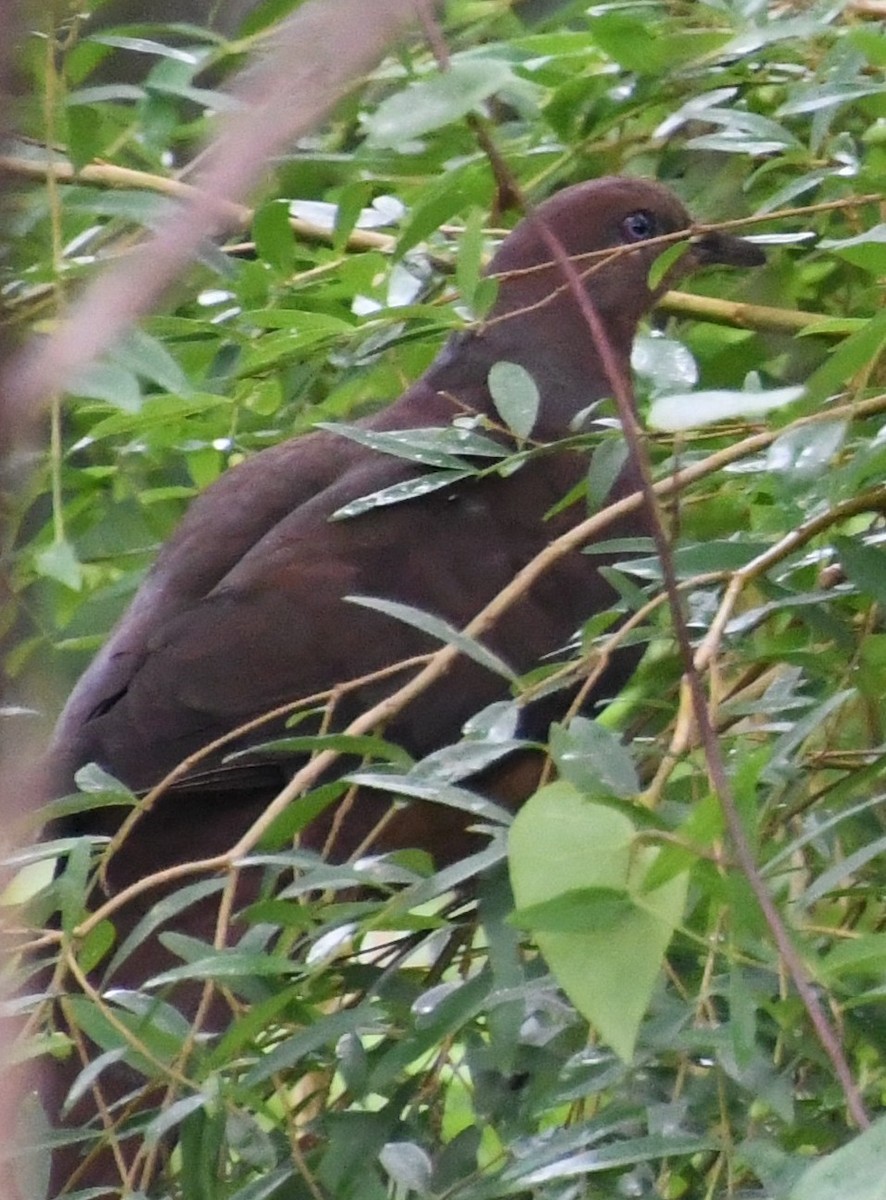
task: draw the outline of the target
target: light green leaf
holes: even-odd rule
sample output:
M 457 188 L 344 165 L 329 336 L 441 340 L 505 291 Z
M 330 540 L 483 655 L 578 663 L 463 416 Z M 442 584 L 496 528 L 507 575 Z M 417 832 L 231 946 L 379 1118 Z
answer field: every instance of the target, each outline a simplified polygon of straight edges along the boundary
M 146 397 L 138 412 L 120 411 L 98 422 L 90 429 L 90 441 L 96 441 L 110 436 L 142 434 L 152 429 L 166 427 L 172 422 L 182 422 L 187 417 L 231 404 L 227 397 L 212 394 L 190 393 L 186 398 L 178 395 L 159 395 Z
M 143 88 L 132 84 L 116 83 L 117 84 L 98 85 L 70 91 L 66 97 L 65 103 L 69 106 L 82 105 L 91 105 L 105 102 L 122 101 L 139 101 L 144 98 L 145 92 Z
M 886 223 L 880 223 L 850 238 L 842 239 L 820 239 L 816 248 L 830 250 L 873 275 L 882 273 L 886 267 Z
M 401 1194 L 413 1192 L 420 1196 L 428 1195 L 431 1189 L 432 1167 L 431 1160 L 423 1148 L 412 1142 L 399 1141 L 385 1143 L 379 1155 L 379 1162 Z
M 124 49 L 153 56 L 170 58 L 189 65 L 196 65 L 199 60 L 198 55 L 191 51 L 171 46 L 149 38 L 135 36 L 115 35 L 108 33 L 95 33 L 88 40 L 97 44 Z
M 509 917 L 510 924 L 536 932 L 575 933 L 613 931 L 634 911 L 633 901 L 622 889 L 607 887 L 587 887 L 567 890 L 548 900 L 516 910 Z
M 193 390 L 188 377 L 160 340 L 140 329 L 131 329 L 123 340 L 112 351 L 110 357 L 119 364 L 155 384 L 164 391 L 188 397 Z
M 478 289 L 483 281 L 483 258 L 485 243 L 485 227 L 486 215 L 484 210 L 475 207 L 470 213 L 459 238 L 456 265 L 456 284 L 464 304 L 476 312 L 476 298 Z
M 138 412 L 142 402 L 142 395 L 137 378 L 134 372 L 119 364 L 98 361 L 78 370 L 69 379 L 67 390 L 70 394 L 106 402 L 126 412 Z
M 257 255 L 282 273 L 290 271 L 294 262 L 295 246 L 293 231 L 290 224 L 288 202 L 276 200 L 260 206 L 255 212 L 252 224 L 252 229 Z
M 880 84 L 872 83 L 866 86 L 850 85 L 843 83 L 830 83 L 803 89 L 803 94 L 782 104 L 775 113 L 779 116 L 796 115 L 839 106 L 881 92 L 882 88 Z
M 751 420 L 799 399 L 804 393 L 803 387 L 791 386 L 761 392 L 717 390 L 662 396 L 653 400 L 648 417 L 648 424 L 655 429 L 672 432 L 698 428 L 719 421 L 737 418 Z
M 592 1173 L 610 1171 L 638 1163 L 651 1162 L 673 1156 L 691 1155 L 716 1148 L 717 1142 L 713 1137 L 703 1137 L 678 1131 L 669 1131 L 665 1134 L 645 1135 L 612 1140 L 580 1153 L 559 1156 L 554 1161 L 526 1172 L 520 1172 L 516 1177 L 524 1186 L 521 1191 L 558 1180 L 582 1177 Z M 523 1165 L 518 1159 L 518 1168 Z
M 155 975 L 144 983 L 144 988 L 160 988 L 172 983 L 198 979 L 210 979 L 229 980 L 252 977 L 279 977 L 297 973 L 299 967 L 289 958 L 283 956 L 234 950 L 222 950 Z M 160 940 L 171 947 L 176 944 L 177 936 L 170 933 L 161 935 Z
M 66 208 L 95 215 L 117 217 L 144 225 L 156 223 L 162 216 L 173 209 L 174 203 L 170 198 L 150 192 L 120 188 L 111 191 L 94 187 L 74 186 L 65 192 Z
M 487 169 L 479 170 L 476 164 L 472 163 L 456 170 L 448 171 L 425 187 L 410 213 L 399 236 L 396 253 L 398 257 L 439 229 L 443 223 L 472 206 L 484 212 L 488 212 L 491 188 L 491 179 Z
M 788 481 L 806 482 L 820 476 L 828 467 L 843 446 L 848 426 L 846 422 L 816 422 L 811 424 L 798 426 L 788 430 L 770 446 L 766 456 L 768 468 L 788 476 Z
M 337 423 L 318 422 L 316 427 L 347 438 L 371 449 L 423 465 L 458 470 L 467 466 L 461 456 L 504 458 L 509 451 L 499 443 L 472 430 L 455 427 L 434 427 L 380 431 Z
M 493 364 L 488 373 L 488 386 L 498 414 L 518 439 L 522 441 L 529 437 L 536 422 L 540 405 L 540 394 L 532 375 L 520 364 L 507 361 L 500 361 Z
M 864 369 L 881 353 L 886 339 L 886 310 L 882 310 L 860 329 L 848 337 L 835 348 L 825 363 L 806 381 L 806 396 L 810 405 L 846 390 L 855 374 Z
M 207 1102 L 207 1098 L 201 1091 L 181 1098 L 170 1105 L 149 1123 L 143 1135 L 147 1145 L 154 1145 L 158 1142 L 171 1130 L 180 1124 L 190 1114 L 204 1107 Z
M 606 910 L 611 918 L 613 893 L 620 893 L 628 906 L 615 931 L 609 927 L 583 932 L 536 932 L 535 939 L 558 982 L 577 1008 L 600 1032 L 624 1061 L 631 1059 L 642 1018 L 652 995 L 667 945 L 683 911 L 689 876 L 682 873 L 658 889 L 643 892 L 644 877 L 658 856 L 658 850 L 636 846 L 636 829 L 626 814 L 588 800 L 569 783 L 559 782 L 537 792 L 517 814 L 509 836 L 509 857 L 511 880 L 516 902 L 524 912 L 573 891 L 580 895 L 590 889 L 605 889 Z
M 654 291 L 662 282 L 666 275 L 689 250 L 689 245 L 685 242 L 677 242 L 664 248 L 651 265 L 648 276 L 648 284 L 650 289 Z
M 39 575 L 56 580 L 74 591 L 79 591 L 83 584 L 82 566 L 72 545 L 66 540 L 56 540 L 47 547 L 38 551 L 34 556 L 35 569 Z

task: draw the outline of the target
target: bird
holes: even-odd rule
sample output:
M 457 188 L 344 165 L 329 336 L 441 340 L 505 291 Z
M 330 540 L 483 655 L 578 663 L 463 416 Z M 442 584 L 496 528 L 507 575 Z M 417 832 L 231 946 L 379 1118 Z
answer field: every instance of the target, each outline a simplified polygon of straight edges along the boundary
M 655 181 L 614 175 L 571 185 L 540 201 L 503 240 L 486 270 L 498 289 L 486 316 L 452 335 L 425 373 L 396 401 L 359 423 L 356 437 L 321 428 L 260 451 L 227 471 L 193 502 L 103 648 L 78 682 L 59 719 L 47 757 L 46 786 L 52 797 L 69 794 L 79 768 L 94 762 L 136 794 L 144 794 L 188 757 L 277 707 L 363 679 L 333 710 L 336 729 L 397 688 L 403 676 L 378 677 L 383 670 L 437 648 L 433 637 L 381 607 L 353 604 L 354 594 L 398 603 L 462 628 L 542 549 L 586 515 L 575 497 L 587 475 L 587 448 L 547 448 L 581 430 L 587 408 L 613 393 L 614 382 L 550 245 L 551 233 L 577 266 L 621 377 L 627 378 L 637 325 L 674 281 L 705 264 L 757 266 L 764 256 L 751 242 L 716 231 L 693 234 L 691 217 L 672 191 Z M 284 731 L 282 716 L 212 750 L 169 787 L 115 847 L 101 884 L 111 895 L 170 865 L 226 852 L 263 811 L 301 763 L 297 756 L 249 751 Z M 519 470 L 468 475 L 389 505 L 358 502 L 428 475 L 422 464 L 381 451 L 372 439 L 400 431 L 479 427 L 506 449 L 516 448 L 495 406 L 489 372 L 504 362 L 530 375 L 540 401 Z M 612 606 L 614 594 L 595 556 L 568 552 L 494 624 L 484 643 L 518 675 L 563 650 L 589 617 Z M 392 719 L 384 734 L 417 760 L 456 740 L 472 715 L 509 695 L 507 679 L 471 658 L 461 657 L 445 675 Z M 380 851 L 418 846 L 443 864 L 468 845 L 467 818 L 455 810 L 418 801 L 399 808 L 376 846 Z M 303 845 L 342 861 L 359 848 L 391 798 L 363 792 L 342 822 L 327 811 L 301 833 Z M 122 806 L 93 808 L 55 821 L 49 836 L 116 835 L 130 810 Z M 155 938 L 148 938 L 105 985 L 136 987 L 169 960 Z M 556 694 L 524 707 L 520 735 L 541 741 L 569 701 Z M 483 775 L 475 783 L 515 809 L 529 792 L 505 763 L 498 780 Z M 172 924 L 177 931 L 212 938 L 213 902 L 188 908 Z M 686 248 L 661 281 L 650 284 L 650 268 L 676 234 Z M 99 1153 L 77 1186 L 112 1187 L 115 1165 Z M 144 911 L 144 898 L 114 913 L 119 942 Z M 647 535 L 649 518 L 637 510 L 611 531 L 617 536 Z M 628 461 L 611 489 L 610 500 L 637 489 L 637 469 Z M 635 669 L 636 653 L 626 652 L 605 681 L 610 690 Z M 54 1110 L 74 1068 L 56 1070 Z M 112 1101 L 132 1086 L 103 1073 Z M 69 1150 L 57 1159 L 56 1181 L 74 1162 Z M 341 511 L 357 504 L 357 515 L 340 520 Z

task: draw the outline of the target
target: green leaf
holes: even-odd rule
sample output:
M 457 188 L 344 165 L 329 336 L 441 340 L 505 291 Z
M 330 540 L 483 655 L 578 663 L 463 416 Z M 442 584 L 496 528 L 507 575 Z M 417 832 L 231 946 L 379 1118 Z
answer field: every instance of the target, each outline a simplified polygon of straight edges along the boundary
M 143 88 L 132 84 L 117 83 L 76 89 L 69 92 L 65 101 L 68 106 L 91 105 L 111 101 L 139 101 L 144 98 L 145 92 Z
M 365 118 L 366 144 L 372 148 L 401 148 L 403 144 L 464 117 L 511 80 L 511 68 L 501 59 L 486 58 L 482 60 L 458 59 L 453 61 L 450 69 L 410 85 L 384 100 L 372 114 Z
M 845 975 L 881 977 L 886 971 L 886 933 L 865 932 L 856 938 L 837 944 L 820 963 L 818 969 L 824 979 L 831 982 Z
M 378 431 L 359 426 L 350 426 L 337 423 L 318 422 L 316 427 L 347 438 L 371 449 L 426 466 L 433 466 L 449 470 L 463 470 L 467 465 L 462 456 L 498 458 L 507 457 L 509 451 L 499 443 L 473 430 L 454 426 Z
M 841 883 L 848 881 L 869 862 L 879 859 L 886 849 L 886 837 L 880 837 L 871 841 L 831 866 L 813 881 L 802 893 L 798 901 L 808 906 L 834 891 L 838 890 Z
M 488 373 L 488 387 L 497 411 L 499 415 L 518 440 L 523 441 L 530 436 L 537 419 L 540 405 L 540 394 L 535 381 L 527 370 L 519 364 L 507 361 L 500 361 L 493 364 Z
M 91 33 L 89 40 L 97 44 L 129 50 L 135 52 L 158 57 L 166 57 L 191 66 L 195 66 L 199 59 L 192 51 L 180 49 L 150 38 L 100 32 Z
M 470 213 L 459 238 L 456 265 L 456 282 L 463 304 L 477 312 L 476 299 L 478 289 L 484 281 L 483 274 L 483 263 L 485 244 L 485 211 L 475 208 Z
M 120 365 L 155 384 L 163 390 L 187 397 L 193 390 L 189 378 L 161 341 L 140 329 L 131 329 L 126 336 L 112 351 L 110 357 Z
M 343 598 L 348 601 L 384 614 L 413 627 L 446 644 L 455 646 L 460 652 L 480 665 L 512 682 L 517 678 L 514 671 L 490 650 L 474 639 L 458 630 L 447 621 L 409 605 L 387 599 L 354 595 L 348 595 Z
M 648 287 L 654 292 L 662 282 L 667 274 L 688 252 L 690 248 L 687 242 L 676 242 L 663 249 L 657 256 L 650 268 L 648 276 Z
M 551 727 L 550 750 L 559 771 L 570 783 L 587 795 L 601 798 L 605 797 L 630 798 L 640 791 L 639 779 L 630 751 L 613 732 L 600 723 L 577 715 L 566 726 L 556 723 Z
M 419 799 L 451 807 L 468 814 L 471 818 L 491 824 L 509 825 L 511 817 L 508 811 L 492 801 L 476 793 L 463 788 L 447 785 L 444 781 L 448 776 L 431 773 L 425 764 L 428 760 L 421 760 L 412 771 L 404 773 L 378 768 L 353 772 L 348 775 L 347 780 L 362 787 L 378 789 L 391 794 Z
M 770 446 L 766 456 L 769 469 L 784 474 L 789 482 L 806 482 L 820 476 L 836 458 L 844 443 L 848 427 L 847 422 L 816 422 L 789 429 Z
M 208 980 L 213 979 L 231 981 L 242 978 L 284 977 L 297 973 L 300 969 L 293 960 L 283 956 L 228 949 L 223 949 L 154 975 L 144 983 L 144 987 L 153 989 L 188 980 Z M 194 939 L 183 939 L 172 933 L 161 934 L 160 941 L 175 951 L 180 944 Z
M 75 591 L 79 591 L 83 585 L 83 569 L 72 544 L 66 540 L 56 540 L 47 547 L 36 552 L 34 556 L 34 566 L 39 575 L 56 581 Z
M 282 737 L 260 743 L 248 749 L 225 755 L 225 761 L 230 762 L 245 758 L 254 759 L 267 755 L 316 753 L 325 750 L 334 750 L 344 754 L 377 759 L 405 766 L 412 765 L 413 758 L 398 745 L 372 735 L 350 735 L 342 733 L 332 734 Z
M 792 386 L 764 391 L 732 391 L 728 390 L 702 391 L 656 397 L 651 404 L 647 420 L 652 428 L 672 432 L 699 428 L 715 422 L 737 418 L 752 420 L 795 401 L 804 395 L 804 387 Z
M 258 256 L 282 273 L 287 273 L 292 270 L 295 257 L 294 233 L 290 225 L 288 202 L 276 200 L 260 206 L 253 216 L 252 231 Z
M 173 894 L 154 903 L 120 944 L 107 968 L 109 977 L 113 975 L 120 965 L 159 928 L 181 916 L 192 905 L 220 892 L 225 884 L 222 879 L 207 879 L 178 888 Z
M 396 1189 L 403 1189 L 403 1192 L 413 1192 L 419 1196 L 426 1196 L 431 1192 L 432 1162 L 423 1148 L 412 1142 L 399 1141 L 386 1143 L 379 1156 L 379 1162 L 394 1184 Z
M 588 471 L 587 488 L 587 501 L 589 510 L 593 512 L 602 508 L 605 504 L 613 486 L 618 478 L 628 459 L 629 453 L 627 443 L 620 437 L 605 437 L 593 450 Z
M 74 186 L 65 193 L 67 210 L 87 212 L 95 216 L 117 217 L 147 226 L 156 222 L 173 208 L 173 202 L 167 197 L 154 193 L 123 188 L 110 191 L 92 187 Z
M 366 180 L 357 179 L 347 184 L 340 190 L 335 212 L 334 235 L 333 243 L 334 249 L 340 251 L 344 249 L 351 234 L 358 224 L 364 211 L 364 206 L 371 198 L 370 185 Z
M 146 397 L 138 412 L 119 412 L 96 422 L 89 434 L 93 441 L 122 434 L 130 435 L 168 427 L 172 423 L 184 421 L 187 417 L 207 412 L 216 408 L 230 408 L 230 399 L 221 395 L 191 393 L 187 397 L 159 395 Z
M 101 962 L 115 941 L 115 931 L 113 923 L 109 920 L 105 920 L 94 926 L 83 941 L 78 954 L 78 963 L 84 973 L 89 973 Z
M 872 275 L 880 275 L 886 271 L 886 223 L 880 223 L 852 237 L 843 239 L 821 239 L 818 243 L 818 249 L 828 249 Z
M 167 1133 L 181 1123 L 188 1115 L 197 1110 L 203 1108 L 206 1103 L 206 1096 L 199 1092 L 180 1099 L 171 1104 L 150 1122 L 144 1133 L 144 1138 L 147 1145 L 157 1144 Z
M 441 177 L 433 180 L 420 193 L 398 238 L 397 256 L 401 257 L 411 248 L 438 230 L 443 223 L 469 208 L 482 213 L 487 212 L 492 189 L 490 174 L 485 168 L 481 169 L 474 163 L 445 173 Z
M 683 911 L 689 875 L 680 875 L 658 889 L 643 892 L 644 877 L 658 855 L 657 849 L 637 847 L 635 827 L 626 815 L 607 806 L 591 803 L 570 783 L 560 782 L 544 788 L 529 799 L 514 819 L 509 838 L 509 864 L 514 895 L 520 910 L 550 902 L 566 893 L 594 888 L 622 894 L 631 907 L 620 919 L 617 938 L 609 928 L 585 932 L 539 932 L 535 938 L 556 979 L 580 1012 L 592 1023 L 626 1063 L 631 1060 L 642 1019 L 657 980 L 665 950 Z
M 861 98 L 882 92 L 880 86 L 874 83 L 864 86 L 851 85 L 837 82 L 833 83 L 818 84 L 811 88 L 801 90 L 801 94 L 781 105 L 776 111 L 777 116 L 794 115 L 816 111 L 825 108 L 834 108 Z
M 717 1141 L 712 1137 L 702 1137 L 671 1130 L 665 1134 L 620 1138 L 578 1154 L 561 1155 L 549 1164 L 526 1171 L 515 1172 L 517 1181 L 522 1184 L 521 1192 L 530 1186 L 536 1187 L 555 1180 L 577 1178 L 595 1173 L 609 1171 L 639 1163 L 651 1163 L 664 1158 L 683 1155 L 691 1155 L 716 1149 Z
M 68 382 L 67 391 L 73 395 L 104 401 L 126 412 L 138 412 L 142 403 L 142 395 L 136 374 L 132 370 L 117 363 L 98 361 L 74 372 Z
M 786 1200 L 881 1200 L 886 1200 L 886 1178 L 883 1167 L 886 1160 L 886 1118 L 881 1117 L 869 1128 L 840 1148 L 811 1165 L 791 1189 Z
M 554 932 L 558 933 L 613 932 L 634 910 L 634 903 L 622 888 L 592 886 L 572 889 L 561 893 L 549 900 L 515 910 L 508 918 L 510 923 L 533 933 Z
M 845 537 L 836 537 L 833 543 L 843 568 L 850 579 L 862 593 L 872 597 L 880 604 L 886 604 L 886 551 L 882 546 L 866 544 L 862 541 Z
M 870 319 L 864 327 L 849 336 L 832 351 L 828 359 L 806 382 L 805 390 L 808 403 L 810 407 L 825 399 L 846 390 L 854 375 L 868 367 L 882 351 L 886 337 L 886 309 Z
M 653 20 L 644 20 L 624 12 L 603 10 L 595 14 L 590 29 L 590 36 L 610 57 L 627 70 L 654 77 L 664 74 L 678 63 L 705 56 L 721 46 L 728 38 L 728 33 L 700 28 L 696 30 L 688 29 L 684 32 L 666 32 Z
M 331 521 L 356 517 L 366 512 L 390 505 L 402 503 L 451 486 L 455 483 L 475 475 L 474 470 L 442 470 L 422 475 L 413 479 L 408 479 L 358 498 L 343 505 L 331 515 Z
M 67 151 L 75 169 L 80 170 L 94 159 L 99 153 L 103 145 L 103 131 L 101 122 L 97 121 L 93 110 L 85 106 L 68 107 L 66 114 L 66 125 L 68 133 Z

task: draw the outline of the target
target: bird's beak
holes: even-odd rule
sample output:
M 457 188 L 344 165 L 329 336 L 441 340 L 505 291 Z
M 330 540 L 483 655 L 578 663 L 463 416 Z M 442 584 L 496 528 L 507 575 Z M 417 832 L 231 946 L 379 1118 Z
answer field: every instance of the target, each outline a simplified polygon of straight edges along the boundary
M 744 239 L 717 231 L 710 231 L 691 238 L 691 253 L 700 265 L 721 264 L 739 267 L 750 267 L 763 265 L 766 260 L 764 252 L 756 245 Z

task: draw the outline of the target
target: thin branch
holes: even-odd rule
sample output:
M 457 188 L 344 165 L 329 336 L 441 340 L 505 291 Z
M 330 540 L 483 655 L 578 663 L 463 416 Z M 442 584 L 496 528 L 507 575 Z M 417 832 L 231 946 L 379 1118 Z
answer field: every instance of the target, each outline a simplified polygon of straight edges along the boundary
M 107 163 L 91 163 L 77 169 L 67 160 L 56 158 L 49 161 L 0 154 L 0 169 L 21 177 L 70 184 L 90 184 L 110 188 L 136 188 L 187 203 L 195 203 L 207 196 L 205 187 L 186 183 L 179 179 Z M 390 253 L 396 247 L 396 237 L 375 231 L 356 229 L 349 235 L 348 248 L 352 250 L 379 250 Z M 215 205 L 230 229 L 249 229 L 254 215 L 254 207 L 216 197 Z M 288 221 L 294 233 L 308 242 L 333 243 L 334 230 L 292 215 Z
M 193 876 L 226 871 L 237 859 L 248 854 L 274 820 L 342 756 L 337 751 L 327 750 L 315 756 L 290 782 L 228 852 L 208 858 L 183 863 L 145 877 L 128 886 L 88 916 L 74 931 L 81 938 L 118 908 L 153 888 Z M 608 506 L 554 540 L 519 571 L 509 585 L 480 610 L 462 632 L 473 638 L 482 637 L 523 594 L 564 556 L 600 537 L 611 525 L 640 507 L 644 498 L 639 490 Z M 449 644 L 428 658 L 419 674 L 400 689 L 359 716 L 342 733 L 354 735 L 370 732 L 378 725 L 385 723 L 446 673 L 460 652 Z M 785 433 L 784 428 L 756 433 L 674 473 L 654 485 L 656 496 L 666 498 L 742 459 L 762 451 Z M 794 428 L 844 418 L 862 418 L 886 412 L 886 394 L 861 403 L 841 405 L 796 421 Z M 178 776 L 178 769 L 151 792 L 154 798 Z M 273 711 L 277 714 L 301 707 L 302 700 Z M 237 736 L 245 726 L 213 744 L 218 745 Z M 389 669 L 392 673 L 405 666 L 400 662 Z M 249 726 L 268 719 L 265 714 Z
M 624 378 L 610 345 L 606 329 L 576 269 L 556 235 L 541 218 L 535 218 L 559 266 L 586 321 L 611 384 L 631 456 L 640 476 L 642 501 L 648 513 L 671 612 L 674 631 L 683 662 L 694 714 L 704 748 L 712 787 L 718 796 L 735 858 L 752 891 L 768 925 L 780 955 L 842 1087 L 849 1112 L 858 1126 L 867 1129 L 871 1123 L 848 1063 L 837 1031 L 833 1028 L 817 996 L 812 980 L 761 874 L 738 811 L 695 662 L 669 541 L 660 515 L 651 467 L 628 381 Z
M 837 524 L 865 512 L 883 512 L 886 508 L 886 487 L 880 486 L 844 501 L 804 522 L 744 566 L 734 571 L 721 603 L 707 633 L 695 652 L 694 661 L 696 671 L 704 671 L 718 654 L 723 634 L 742 590 L 750 583 L 759 578 L 812 539 Z
M 674 290 L 666 293 L 658 302 L 658 307 L 672 315 L 761 332 L 796 334 L 832 320 L 829 314 L 732 301 Z M 205 194 L 204 188 L 165 176 L 104 163 L 91 163 L 77 170 L 66 160 L 56 158 L 51 161 L 0 155 L 0 169 L 23 177 L 67 183 L 88 183 L 106 187 L 132 187 L 150 191 L 191 204 L 197 204 Z M 344 248 L 351 252 L 376 251 L 391 255 L 397 248 L 397 236 L 373 230 L 354 229 L 349 235 Z M 295 235 L 310 243 L 331 244 L 335 237 L 333 229 L 291 215 L 288 222 Z M 255 209 L 243 204 L 216 199 L 215 204 L 230 228 L 247 229 L 251 224 Z M 779 210 L 759 220 L 817 211 L 822 208 L 844 207 L 848 200 L 825 205 L 812 205 L 802 209 Z M 698 231 L 748 225 L 754 217 L 712 226 L 699 226 Z M 847 331 L 835 324 L 822 329 L 822 336 L 837 338 L 845 336 Z M 442 271 L 454 269 L 452 264 L 437 257 L 434 264 Z M 674 235 L 665 235 L 660 239 L 663 246 L 674 240 Z M 868 201 L 871 197 L 853 197 L 852 205 Z M 483 149 L 489 154 L 490 139 L 483 137 Z M 242 252 L 245 246 L 238 244 L 228 250 Z M 492 163 L 498 179 L 500 164 Z
M 668 291 L 659 302 L 659 307 L 671 315 L 710 322 L 764 333 L 768 332 L 791 335 L 804 332 L 818 325 L 823 325 L 832 319 L 828 314 L 740 302 L 676 291 Z M 833 323 L 822 330 L 823 336 L 839 338 L 846 336 L 850 326 L 844 329 Z

